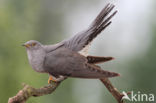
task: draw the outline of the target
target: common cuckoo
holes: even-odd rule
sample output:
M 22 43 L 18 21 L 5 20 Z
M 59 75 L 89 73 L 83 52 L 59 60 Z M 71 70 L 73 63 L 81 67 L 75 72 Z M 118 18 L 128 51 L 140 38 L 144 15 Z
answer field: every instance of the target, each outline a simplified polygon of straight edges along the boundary
M 97 65 L 96 64 L 108 61 L 114 59 L 111 57 L 104 57 L 92 56 L 88 55 L 88 49 L 90 44 L 93 40 L 99 34 L 107 27 L 111 24 L 110 18 L 111 19 L 117 12 L 118 11 L 114 11 L 111 15 L 110 13 L 113 9 L 115 5 L 109 4 L 107 4 L 102 10 L 91 24 L 87 29 L 75 35 L 70 38 L 53 45 L 44 45 L 37 41 L 33 40 L 27 41 L 27 42 L 23 44 L 26 48 L 27 53 L 29 62 L 33 69 L 38 72 L 43 73 L 48 73 L 50 76 L 49 80 L 52 80 L 56 82 L 60 81 L 63 78 L 67 77 L 86 78 L 97 79 L 113 77 L 119 76 L 119 74 L 114 72 L 103 70 Z

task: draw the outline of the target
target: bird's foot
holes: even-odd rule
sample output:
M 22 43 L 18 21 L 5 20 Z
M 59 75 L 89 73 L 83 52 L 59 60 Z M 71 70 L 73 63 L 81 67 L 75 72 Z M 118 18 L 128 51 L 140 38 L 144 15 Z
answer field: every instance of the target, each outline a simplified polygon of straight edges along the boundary
M 48 80 L 48 84 L 51 84 L 52 82 L 56 82 L 56 83 L 61 81 L 65 79 L 67 77 L 61 76 L 60 76 L 57 78 L 53 76 L 50 75 Z

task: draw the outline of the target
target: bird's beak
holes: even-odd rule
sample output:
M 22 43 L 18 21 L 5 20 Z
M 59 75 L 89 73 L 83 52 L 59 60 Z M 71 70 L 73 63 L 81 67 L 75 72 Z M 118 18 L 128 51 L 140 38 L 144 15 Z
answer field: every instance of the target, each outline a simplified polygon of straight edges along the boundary
M 28 44 L 22 44 L 22 46 L 29 48 L 31 46 Z

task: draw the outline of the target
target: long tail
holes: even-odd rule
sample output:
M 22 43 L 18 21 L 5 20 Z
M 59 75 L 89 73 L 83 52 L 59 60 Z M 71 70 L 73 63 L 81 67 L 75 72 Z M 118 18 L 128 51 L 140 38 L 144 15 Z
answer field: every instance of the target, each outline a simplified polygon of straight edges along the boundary
M 112 57 L 105 57 L 91 56 L 87 56 L 88 63 L 93 64 L 99 64 L 100 63 L 109 61 L 115 59 Z
M 69 76 L 74 77 L 82 78 L 95 79 L 108 78 L 120 76 L 120 74 L 115 72 L 111 72 L 106 70 L 101 69 L 99 66 L 92 64 L 86 63 L 85 68 L 81 70 L 79 70 L 75 72 L 74 72 Z

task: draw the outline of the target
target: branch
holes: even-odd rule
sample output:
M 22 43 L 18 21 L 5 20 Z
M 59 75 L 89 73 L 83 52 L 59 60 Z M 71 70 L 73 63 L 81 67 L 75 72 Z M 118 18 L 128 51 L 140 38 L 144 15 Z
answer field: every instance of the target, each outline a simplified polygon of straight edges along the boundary
M 33 96 L 33 97 L 37 97 L 45 95 L 50 94 L 56 89 L 63 80 L 60 82 L 51 82 L 53 81 L 49 82 L 52 83 L 47 86 L 42 87 L 37 89 L 28 85 L 25 85 L 24 83 L 24 88 L 17 93 L 16 96 L 9 98 L 8 103 L 25 103 L 29 98 Z M 101 80 L 101 81 L 106 87 L 109 91 L 115 98 L 118 102 L 119 103 L 125 103 L 122 100 L 123 94 L 118 91 L 111 83 L 108 78 L 99 79 Z
M 44 95 L 51 94 L 59 85 L 63 80 L 60 82 L 55 83 L 57 82 L 49 82 L 52 83 L 47 86 L 42 87 L 37 89 L 28 85 L 25 85 L 24 83 L 24 88 L 18 92 L 16 96 L 9 98 L 8 103 L 25 103 L 31 96 L 36 97 L 43 96 Z
M 104 79 L 100 79 L 100 80 L 106 87 L 109 91 L 115 98 L 118 102 L 119 103 L 124 103 L 124 100 L 123 102 L 122 98 L 124 95 L 117 90 L 112 84 L 108 78 L 102 78 Z M 127 94 L 129 94 L 128 92 Z

